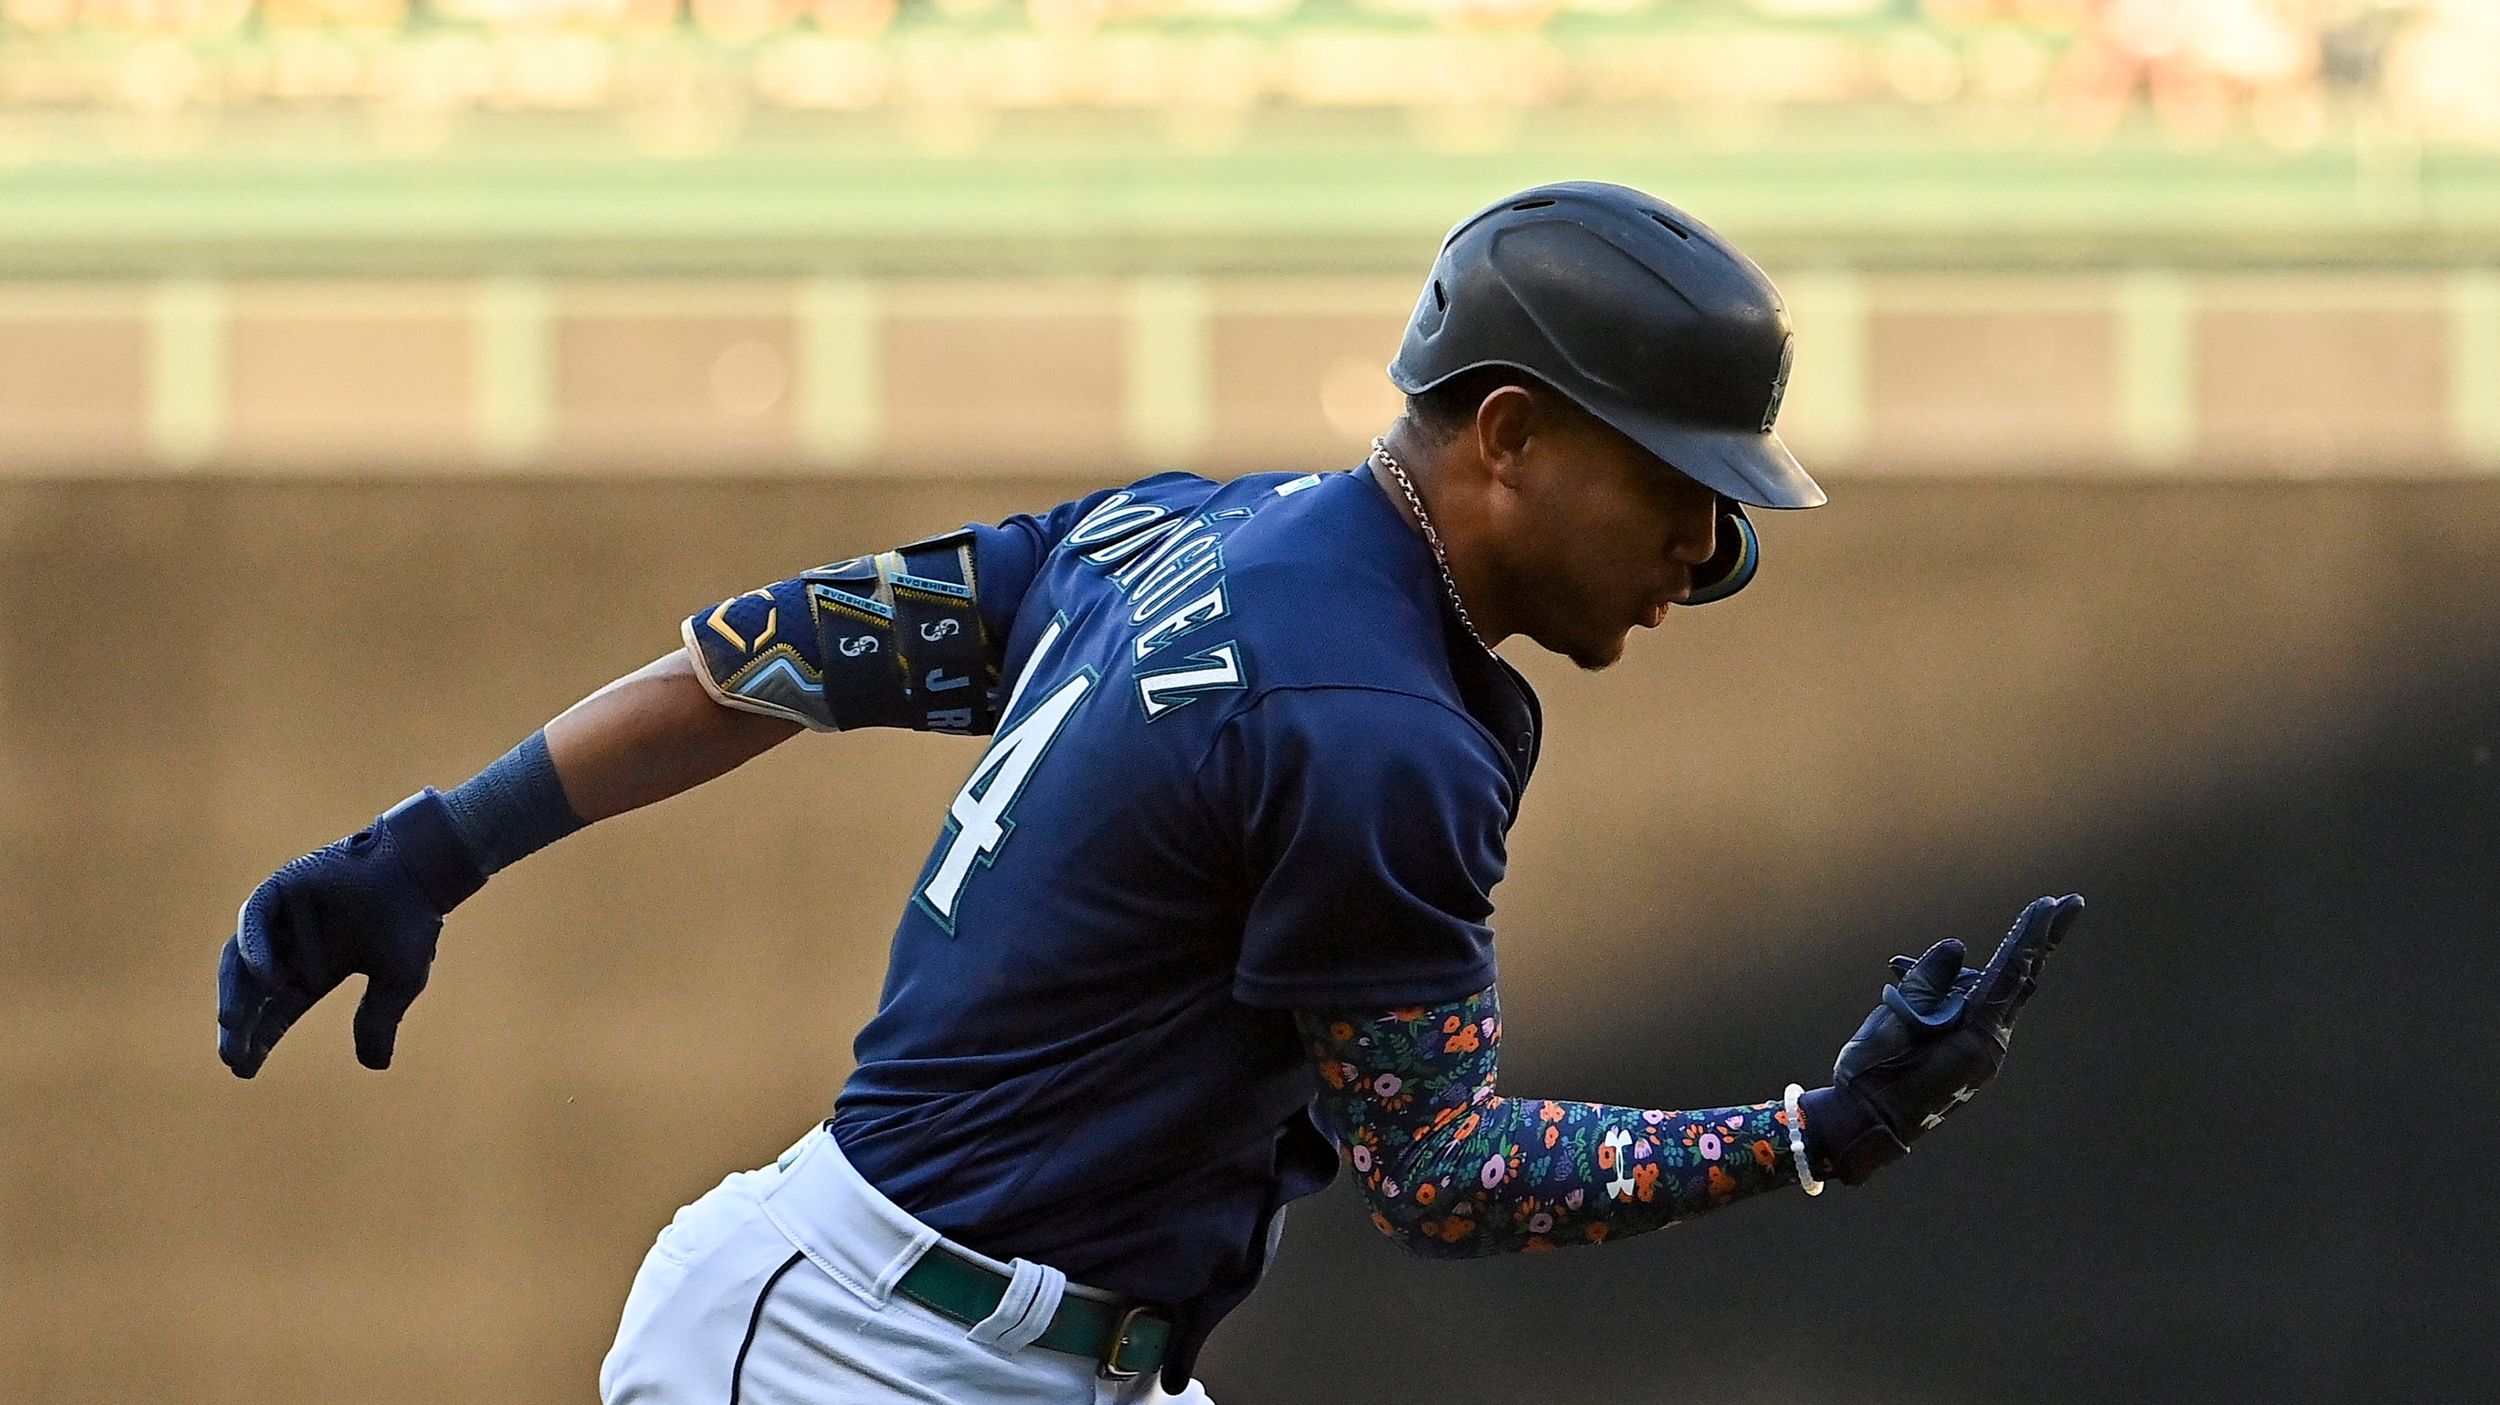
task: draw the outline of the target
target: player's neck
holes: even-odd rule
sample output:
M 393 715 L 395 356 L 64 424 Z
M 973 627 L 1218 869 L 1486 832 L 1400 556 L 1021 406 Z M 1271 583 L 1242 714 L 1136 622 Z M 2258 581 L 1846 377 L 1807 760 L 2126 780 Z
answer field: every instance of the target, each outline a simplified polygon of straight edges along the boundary
M 1467 511 L 1452 492 L 1435 490 L 1452 478 L 1440 461 L 1441 455 L 1402 420 L 1385 435 L 1387 450 L 1404 470 L 1419 495 L 1446 552 L 1449 574 L 1479 637 L 1488 648 L 1497 646 L 1514 632 L 1487 568 L 1487 553 L 1480 549 L 1475 516 Z M 1366 470 L 1397 512 L 1423 538 L 1423 525 L 1396 479 L 1375 454 L 1366 464 Z

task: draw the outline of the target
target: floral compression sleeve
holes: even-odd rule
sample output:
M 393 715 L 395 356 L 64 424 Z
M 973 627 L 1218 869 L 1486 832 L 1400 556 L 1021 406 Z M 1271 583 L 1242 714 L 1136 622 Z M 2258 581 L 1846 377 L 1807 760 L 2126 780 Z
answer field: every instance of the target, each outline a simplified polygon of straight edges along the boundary
M 1442 1258 L 1541 1250 L 1655 1230 L 1694 1214 L 1794 1182 L 1786 1115 L 1779 1101 L 1690 1112 L 1503 1096 L 1495 1090 L 1501 1021 L 1496 990 L 1490 987 L 1458 1001 L 1388 1010 L 1296 1012 L 1297 1023 L 1322 1078 L 1321 1117 L 1373 1210 L 1374 1225 L 1418 1253 Z

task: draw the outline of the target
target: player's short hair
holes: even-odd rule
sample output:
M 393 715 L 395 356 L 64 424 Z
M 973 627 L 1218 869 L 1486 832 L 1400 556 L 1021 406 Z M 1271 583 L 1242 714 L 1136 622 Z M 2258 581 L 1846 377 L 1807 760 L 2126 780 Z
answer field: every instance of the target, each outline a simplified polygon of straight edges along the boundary
M 1407 395 L 1405 416 L 1433 444 L 1445 443 L 1470 425 L 1485 398 L 1501 387 L 1515 385 L 1549 396 L 1554 393 L 1537 376 L 1513 367 L 1495 365 L 1464 371 L 1422 392 Z

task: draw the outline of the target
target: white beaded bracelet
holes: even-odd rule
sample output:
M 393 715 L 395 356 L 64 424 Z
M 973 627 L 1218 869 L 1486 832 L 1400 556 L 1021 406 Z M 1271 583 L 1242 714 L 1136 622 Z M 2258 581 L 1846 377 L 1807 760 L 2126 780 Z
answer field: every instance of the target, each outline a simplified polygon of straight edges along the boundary
M 1799 1084 L 1791 1083 L 1785 1088 L 1784 1101 L 1794 1168 L 1800 1188 L 1810 1196 L 1821 1195 L 1826 1184 L 1813 1175 L 1803 1134 L 1803 1120 L 1800 1103 L 1803 1090 Z

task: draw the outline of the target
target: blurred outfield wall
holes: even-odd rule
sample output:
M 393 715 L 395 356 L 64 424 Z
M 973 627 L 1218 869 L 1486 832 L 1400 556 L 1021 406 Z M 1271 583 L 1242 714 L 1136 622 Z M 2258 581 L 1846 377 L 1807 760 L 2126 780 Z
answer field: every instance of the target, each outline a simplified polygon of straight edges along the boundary
M 1420 1263 L 1378 1239 L 1342 1186 L 1296 1213 L 1276 1282 L 1218 1337 L 1205 1373 L 1224 1405 L 1419 1399 L 2097 1405 L 2112 1401 L 2476 1401 L 2500 1369 L 2487 1319 L 2500 1229 L 2467 1173 L 2500 1153 L 2486 1107 L 2500 877 L 2500 484 L 1842 482 L 1829 508 L 1768 523 L 1762 581 L 1727 607 L 1677 614 L 1604 676 L 1517 651 L 1548 702 L 1549 740 L 1500 897 L 1509 1090 L 1660 1105 L 1717 1104 L 1813 1077 L 1874 998 L 1886 955 L 1951 933 L 1984 944 L 2030 895 L 2078 887 L 2093 901 L 1997 1086 L 1867 1190 L 1746 1205 L 1640 1241 L 1510 1262 Z M 797 566 L 1075 494 L 1093 481 L 85 481 L 0 484 L 0 1113 L 0 1399 L 70 1405 L 584 1400 L 637 1258 L 674 1207 L 823 1116 L 875 994 L 893 918 L 972 746 L 903 732 L 801 738 L 716 785 L 574 837 L 462 907 L 388 1075 L 353 1066 L 344 1000 L 314 1011 L 250 1085 L 215 1062 L 211 975 L 234 904 L 271 867 L 420 785 L 462 777 L 577 695 L 671 646 L 681 613 Z

